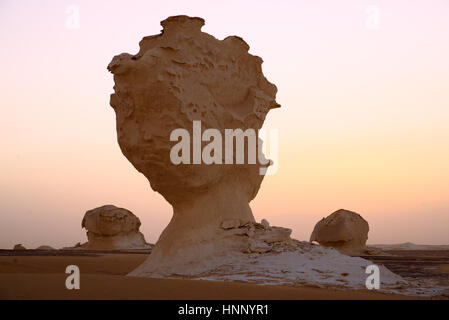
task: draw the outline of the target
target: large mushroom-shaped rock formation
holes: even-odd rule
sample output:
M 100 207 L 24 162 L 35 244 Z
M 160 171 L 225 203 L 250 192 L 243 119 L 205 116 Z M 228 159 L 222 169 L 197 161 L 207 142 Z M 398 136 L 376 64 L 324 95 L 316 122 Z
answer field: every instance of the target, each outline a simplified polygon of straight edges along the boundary
M 87 230 L 88 243 L 81 245 L 86 249 L 107 250 L 120 249 L 146 249 L 151 247 L 145 240 L 143 234 L 138 230 L 141 224 L 139 218 L 128 210 L 111 205 L 106 205 L 87 211 L 84 215 L 81 226 Z
M 249 244 L 219 226 L 224 221 L 235 220 L 242 224 L 255 221 L 249 203 L 256 196 L 263 178 L 260 168 L 267 167 L 267 162 L 236 164 L 234 152 L 231 164 L 226 164 L 225 153 L 215 155 L 215 164 L 198 163 L 193 153 L 193 164 L 184 163 L 176 164 L 171 161 L 170 152 L 176 142 L 171 141 L 171 133 L 176 129 L 186 129 L 191 137 L 195 134 L 192 121 L 201 121 L 201 129 L 216 129 L 225 137 L 225 129 L 260 129 L 269 110 L 279 106 L 275 100 L 277 88 L 264 77 L 261 69 L 262 59 L 248 53 L 249 45 L 240 37 L 232 36 L 219 40 L 201 30 L 205 20 L 196 17 L 172 16 L 161 22 L 163 29 L 161 34 L 143 38 L 140 44 L 140 51 L 134 55 L 123 53 L 113 58 L 107 68 L 114 74 L 115 93 L 111 95 L 110 104 L 115 109 L 118 142 L 123 153 L 139 172 L 147 177 L 153 189 L 161 194 L 173 207 L 173 217 L 161 235 L 150 257 L 133 275 L 188 270 L 188 265 L 212 264 L 211 258 L 235 251 L 245 250 Z M 248 159 L 248 152 L 245 148 L 245 159 Z M 201 147 L 207 144 L 203 141 Z
M 342 253 L 352 255 L 357 255 L 363 253 L 366 248 L 366 242 L 368 238 L 369 226 L 367 221 L 362 218 L 359 214 L 344 209 L 340 209 L 327 217 L 319 221 L 315 226 L 310 238 L 310 242 L 315 241 L 324 246 L 333 247 L 337 249 Z
M 201 30 L 205 20 L 184 16 L 174 16 L 162 21 L 162 34 L 146 37 L 140 42 L 140 51 L 134 55 L 123 53 L 113 58 L 107 68 L 114 74 L 115 93 L 111 95 L 110 104 L 115 109 L 118 142 L 124 155 L 149 181 L 152 188 L 161 194 L 173 206 L 173 216 L 147 260 L 129 275 L 136 276 L 186 276 L 195 279 L 255 281 L 259 283 L 332 285 L 365 288 L 365 268 L 373 263 L 368 260 L 346 256 L 334 249 L 290 239 L 291 229 L 270 226 L 266 220 L 256 223 L 248 203 L 256 196 L 269 163 L 264 159 L 259 143 L 255 148 L 242 148 L 242 140 L 230 146 L 226 143 L 228 129 L 243 132 L 260 129 L 269 110 L 280 106 L 275 101 L 277 88 L 264 77 L 261 69 L 262 59 L 248 53 L 249 47 L 241 38 L 234 36 L 219 40 Z M 384 268 L 382 272 L 382 285 L 396 285 L 403 279 Z M 190 149 L 176 148 L 184 139 L 189 140 Z M 225 139 L 225 152 L 215 145 L 224 135 Z M 203 129 L 216 129 L 204 131 L 199 141 L 194 137 L 202 134 L 198 122 Z M 250 161 L 250 155 L 258 154 L 258 162 Z M 213 157 L 213 161 L 202 161 L 205 154 Z M 244 163 L 238 162 L 243 154 Z M 173 149 L 177 158 L 173 162 Z M 207 135 L 208 131 L 220 134 Z M 252 140 L 249 134 L 246 141 Z M 213 142 L 215 147 L 209 148 Z

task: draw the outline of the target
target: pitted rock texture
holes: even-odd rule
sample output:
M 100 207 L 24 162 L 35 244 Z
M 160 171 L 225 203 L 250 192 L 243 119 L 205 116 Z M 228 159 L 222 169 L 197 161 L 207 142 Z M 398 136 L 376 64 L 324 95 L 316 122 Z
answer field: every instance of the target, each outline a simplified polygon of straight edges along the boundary
M 168 139 L 173 129 L 182 128 L 187 129 L 193 137 L 192 121 L 200 119 L 202 129 L 213 128 L 223 131 L 225 129 L 260 129 L 269 110 L 279 106 L 275 100 L 277 90 L 275 86 L 266 80 L 261 70 L 262 58 L 248 54 L 249 47 L 241 37 L 231 36 L 221 41 L 208 34 L 201 31 L 204 19 L 184 16 L 174 16 L 162 21 L 163 30 L 161 34 L 143 38 L 140 44 L 140 51 L 135 55 L 124 53 L 114 57 L 108 68 L 114 75 L 115 93 L 111 95 L 110 103 L 116 112 L 118 141 L 123 153 L 134 166 L 148 178 L 153 189 L 159 192 L 172 204 L 191 200 L 195 196 L 203 193 L 229 176 L 238 176 L 239 192 L 243 193 L 246 201 L 252 200 L 256 195 L 263 177 L 258 173 L 259 165 L 173 165 L 169 157 L 171 145 L 175 144 Z
M 342 253 L 352 255 L 356 255 L 364 253 L 366 249 L 366 242 L 368 238 L 369 226 L 367 221 L 362 218 L 359 214 L 344 209 L 340 209 L 329 216 L 319 221 L 316 225 L 310 237 L 310 242 L 315 241 L 324 246 L 333 247 L 337 249 Z
M 151 247 L 146 242 L 143 235 L 139 230 L 141 224 L 139 219 L 133 213 L 128 210 L 110 205 L 107 205 L 87 211 L 82 221 L 82 225 L 87 231 L 88 242 L 81 246 L 86 249 L 95 249 L 99 250 L 110 249 L 145 249 Z

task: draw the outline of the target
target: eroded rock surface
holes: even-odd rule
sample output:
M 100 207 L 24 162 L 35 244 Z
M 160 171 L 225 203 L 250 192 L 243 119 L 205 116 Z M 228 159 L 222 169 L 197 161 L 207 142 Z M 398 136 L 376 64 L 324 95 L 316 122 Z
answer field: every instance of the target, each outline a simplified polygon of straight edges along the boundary
M 362 218 L 359 214 L 344 209 L 340 209 L 317 223 L 310 237 L 310 242 L 315 241 L 324 246 L 333 247 L 345 254 L 356 255 L 364 253 L 366 249 L 366 242 L 368 238 L 369 226 L 367 221 Z
M 149 244 L 147 244 L 142 233 L 138 230 L 141 224 L 139 219 L 133 213 L 128 210 L 110 205 L 107 205 L 87 211 L 82 221 L 82 225 L 87 231 L 88 242 L 81 246 L 86 249 L 95 249 L 99 250 L 104 249 L 144 249 L 149 248 Z

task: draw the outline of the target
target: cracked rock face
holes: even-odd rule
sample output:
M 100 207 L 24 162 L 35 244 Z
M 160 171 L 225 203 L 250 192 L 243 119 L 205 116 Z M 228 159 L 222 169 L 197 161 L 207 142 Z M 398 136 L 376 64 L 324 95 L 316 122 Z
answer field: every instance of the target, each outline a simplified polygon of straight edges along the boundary
M 362 254 L 366 248 L 366 242 L 368 238 L 369 226 L 367 221 L 362 218 L 359 214 L 347 210 L 341 209 L 328 216 L 317 223 L 311 235 L 310 242 L 315 241 L 324 246 L 333 247 L 337 249 L 342 253 L 352 255 Z
M 147 177 L 153 189 L 161 194 L 173 207 L 173 218 L 161 235 L 150 257 L 132 275 L 148 275 L 169 270 L 176 272 L 179 267 L 195 269 L 195 261 L 212 261 L 214 257 L 248 248 L 248 244 L 220 227 L 224 220 L 234 220 L 226 228 L 235 228 L 234 221 L 255 222 L 249 203 L 256 196 L 263 178 L 259 171 L 263 164 L 236 164 L 234 152 L 234 164 L 172 164 L 169 151 L 177 143 L 170 140 L 171 132 L 176 129 L 186 129 L 193 138 L 193 121 L 201 121 L 202 131 L 209 128 L 217 129 L 225 138 L 224 129 L 260 129 L 269 110 L 280 106 L 275 101 L 277 89 L 262 75 L 262 58 L 248 53 L 249 45 L 240 37 L 232 36 L 219 40 L 201 30 L 205 20 L 196 17 L 172 16 L 161 22 L 163 30 L 161 34 L 146 37 L 141 40 L 139 52 L 134 55 L 123 53 L 114 57 L 107 68 L 113 73 L 115 86 L 109 102 L 115 110 L 118 142 L 123 153 L 136 169 Z M 245 147 L 245 160 L 249 153 Z M 223 151 L 222 163 L 226 157 Z
M 243 241 L 247 242 L 246 250 L 242 251 L 245 253 L 263 253 L 271 251 L 274 244 L 287 243 L 291 240 L 290 235 L 292 231 L 291 229 L 280 227 L 270 226 L 267 220 L 263 219 L 261 223 L 253 222 L 252 221 L 244 222 L 237 220 L 226 220 L 221 223 L 221 228 L 227 230 L 229 234 L 243 236 Z
M 149 248 L 149 244 L 147 244 L 142 233 L 138 230 L 141 224 L 139 219 L 133 213 L 128 210 L 110 205 L 107 205 L 87 211 L 82 221 L 82 227 L 87 230 L 88 243 L 81 246 L 86 249 L 144 249 Z

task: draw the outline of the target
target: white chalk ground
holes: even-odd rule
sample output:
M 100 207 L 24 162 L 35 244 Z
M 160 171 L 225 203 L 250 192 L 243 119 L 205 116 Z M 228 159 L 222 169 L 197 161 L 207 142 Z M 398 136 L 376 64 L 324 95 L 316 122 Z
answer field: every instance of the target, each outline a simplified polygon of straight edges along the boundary
M 226 259 L 220 267 L 194 277 L 194 279 L 222 281 L 241 281 L 269 285 L 287 285 L 298 286 L 309 285 L 321 287 L 341 289 L 366 289 L 366 279 L 371 275 L 366 273 L 367 266 L 372 265 L 371 261 L 357 257 L 352 257 L 340 254 L 337 250 L 302 242 L 295 251 L 274 252 L 262 254 L 243 254 L 232 259 Z M 449 287 L 436 287 L 429 283 L 411 282 L 406 280 L 380 265 L 380 286 L 379 291 L 393 293 L 418 296 L 432 296 L 439 295 L 441 291 L 447 290 Z

